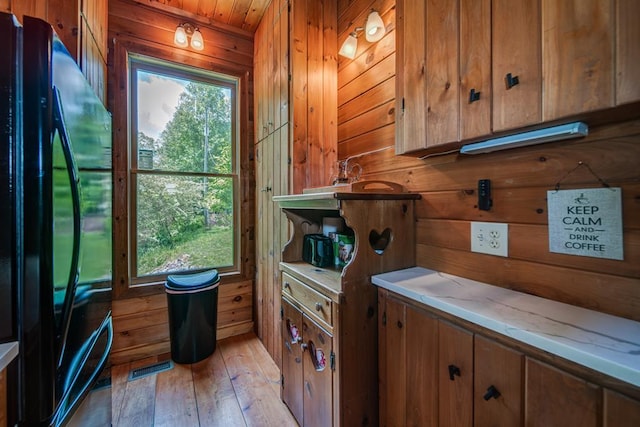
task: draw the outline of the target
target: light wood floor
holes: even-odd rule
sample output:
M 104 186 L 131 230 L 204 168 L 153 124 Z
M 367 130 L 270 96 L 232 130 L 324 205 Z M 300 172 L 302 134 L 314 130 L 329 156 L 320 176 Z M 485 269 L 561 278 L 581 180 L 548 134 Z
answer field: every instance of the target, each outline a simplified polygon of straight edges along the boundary
M 280 398 L 280 371 L 257 337 L 252 333 L 218 341 L 216 351 L 207 359 L 192 365 L 174 365 L 173 369 L 128 381 L 129 370 L 156 363 L 170 357 L 151 358 L 112 367 L 112 418 L 114 427 L 138 427 L 159 426 L 176 427 L 205 426 L 276 426 L 280 427 L 297 426 L 296 421 Z

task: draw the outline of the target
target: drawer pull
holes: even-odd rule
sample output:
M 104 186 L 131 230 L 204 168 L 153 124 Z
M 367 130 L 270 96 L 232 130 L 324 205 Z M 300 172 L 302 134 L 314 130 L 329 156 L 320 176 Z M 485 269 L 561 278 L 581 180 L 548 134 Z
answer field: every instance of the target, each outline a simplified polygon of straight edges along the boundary
M 460 368 L 454 365 L 449 365 L 448 367 L 449 377 L 451 381 L 454 381 L 455 380 L 455 376 L 461 376 L 461 373 Z
M 497 399 L 502 394 L 495 388 L 496 387 L 492 385 L 486 390 L 488 391 L 484 394 L 483 399 L 488 402 L 491 398 Z
M 505 81 L 506 87 L 507 90 L 519 84 L 519 80 L 518 76 L 513 76 L 511 73 L 507 73 L 505 77 Z
M 321 303 L 320 302 L 316 302 L 315 304 L 315 308 L 318 312 L 322 311 L 323 307 Z
M 473 87 L 470 91 L 469 98 L 469 102 L 470 104 L 476 101 L 479 101 L 480 99 L 481 92 L 477 92 Z
M 284 284 L 284 288 L 286 289 L 290 289 L 291 287 L 289 283 L 290 282 L 285 282 Z

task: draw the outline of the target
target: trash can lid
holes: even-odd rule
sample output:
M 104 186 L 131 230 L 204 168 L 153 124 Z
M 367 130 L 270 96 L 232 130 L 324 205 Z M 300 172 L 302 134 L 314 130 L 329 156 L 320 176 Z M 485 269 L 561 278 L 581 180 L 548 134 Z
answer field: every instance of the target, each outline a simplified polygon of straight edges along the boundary
M 199 289 L 209 287 L 219 282 L 220 280 L 218 272 L 215 268 L 204 272 L 189 274 L 176 274 L 167 276 L 167 282 L 166 280 L 165 288 L 170 290 L 190 292 Z

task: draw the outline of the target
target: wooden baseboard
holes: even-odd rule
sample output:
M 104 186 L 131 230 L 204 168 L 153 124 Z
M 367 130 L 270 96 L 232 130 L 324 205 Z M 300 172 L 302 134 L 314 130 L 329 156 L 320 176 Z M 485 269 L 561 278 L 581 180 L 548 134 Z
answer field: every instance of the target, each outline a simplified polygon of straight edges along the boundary
M 170 353 L 170 341 L 166 340 L 160 342 L 145 344 L 120 350 L 112 351 L 110 357 L 110 361 L 111 365 L 117 365 L 154 356 Z M 254 325 L 253 321 L 246 321 L 217 329 L 217 340 L 244 334 L 253 331 Z

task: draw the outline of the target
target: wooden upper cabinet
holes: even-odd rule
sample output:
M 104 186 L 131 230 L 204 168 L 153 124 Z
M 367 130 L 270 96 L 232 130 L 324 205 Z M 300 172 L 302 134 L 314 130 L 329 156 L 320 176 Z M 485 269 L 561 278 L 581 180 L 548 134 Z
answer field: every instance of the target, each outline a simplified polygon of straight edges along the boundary
M 543 120 L 547 121 L 607 108 L 614 106 L 614 15 L 613 0 L 542 0 L 542 28 L 543 40 L 542 47 L 543 69 Z
M 492 43 L 493 131 L 498 132 L 541 122 L 542 85 L 540 17 L 540 0 L 492 0 Z M 508 83 L 508 75 L 511 75 L 511 84 Z
M 417 1 L 399 0 L 396 4 L 396 143 L 396 153 L 404 153 L 417 150 L 425 147 L 427 133 L 425 112 L 427 107 L 426 70 L 426 28 L 425 23 L 427 2 Z
M 288 113 L 289 95 L 288 77 L 289 71 L 289 55 L 288 51 L 289 39 L 288 1 L 284 0 L 274 0 L 267 9 L 263 18 L 255 33 L 254 60 L 255 126 L 256 141 L 260 141 L 277 130 L 289 121 Z
M 520 425 L 523 413 L 522 390 L 522 375 L 524 363 L 524 356 L 520 353 L 481 336 L 475 334 L 474 345 L 474 426 L 502 426 L 506 427 Z
M 526 366 L 525 394 L 526 398 L 525 409 L 525 426 L 571 426 L 592 427 L 601 426 L 601 398 L 602 392 L 601 388 L 582 379 L 573 376 L 541 362 L 527 358 Z
M 491 77 L 491 0 L 460 0 L 460 140 L 491 134 L 491 112 L 492 98 Z
M 616 20 L 617 24 L 616 43 L 616 105 L 621 105 L 631 102 L 640 101 L 640 25 L 638 25 L 638 18 L 640 15 L 640 2 L 636 0 L 617 0 L 616 5 Z
M 431 147 L 459 140 L 459 70 L 458 66 L 459 54 L 458 34 L 459 30 L 459 6 L 457 1 L 445 0 L 426 0 L 427 11 L 425 24 L 426 30 L 426 109 L 427 123 L 426 146 Z M 415 91 L 415 87 L 408 90 Z

